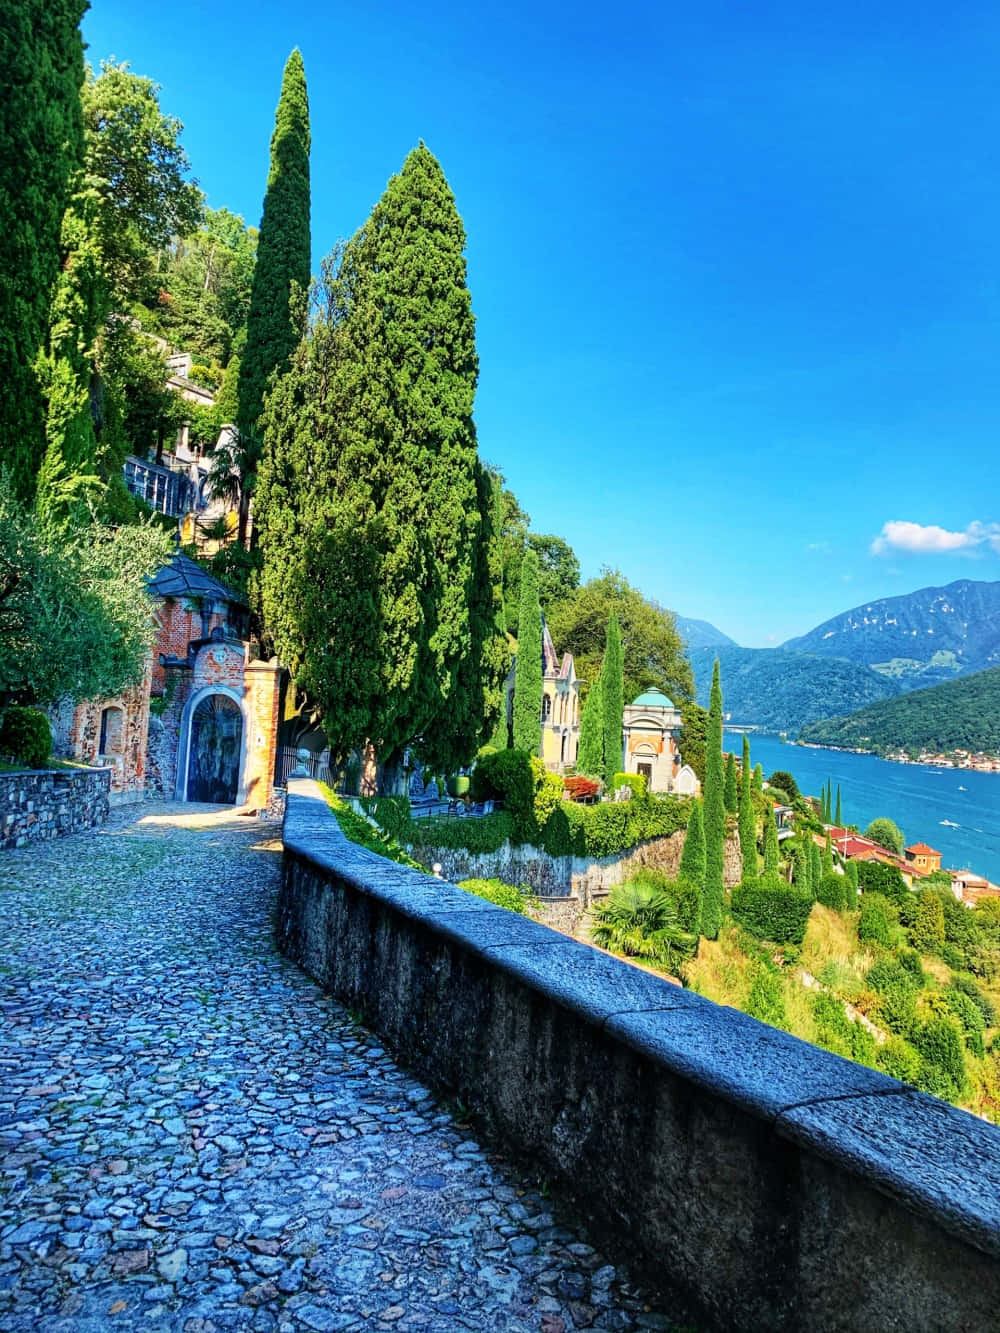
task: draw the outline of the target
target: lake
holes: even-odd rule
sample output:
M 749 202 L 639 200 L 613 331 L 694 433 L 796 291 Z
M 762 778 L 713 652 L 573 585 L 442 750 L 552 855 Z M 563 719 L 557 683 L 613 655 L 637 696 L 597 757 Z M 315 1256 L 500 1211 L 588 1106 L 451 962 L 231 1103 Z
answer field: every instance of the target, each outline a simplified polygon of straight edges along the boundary
M 874 817 L 888 816 L 903 830 L 906 846 L 922 840 L 941 852 L 943 867 L 972 870 L 1000 884 L 1000 775 L 893 763 L 871 756 L 784 744 L 774 737 L 749 734 L 752 763 L 761 763 L 766 778 L 777 768 L 790 771 L 804 794 L 818 796 L 826 779 L 832 779 L 835 799 L 837 784 L 841 786 L 843 819 L 863 830 Z M 723 748 L 742 755 L 742 737 L 736 732 L 724 732 Z M 940 821 L 947 819 L 959 827 L 942 826 Z

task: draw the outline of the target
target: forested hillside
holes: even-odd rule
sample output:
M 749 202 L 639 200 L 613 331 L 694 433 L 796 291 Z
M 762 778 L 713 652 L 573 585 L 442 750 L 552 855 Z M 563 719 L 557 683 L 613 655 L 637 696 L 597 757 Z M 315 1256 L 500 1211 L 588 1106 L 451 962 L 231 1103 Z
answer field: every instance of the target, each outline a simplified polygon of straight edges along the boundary
M 961 749 L 972 751 L 1000 752 L 1000 671 L 998 667 L 926 689 L 909 693 L 860 710 L 848 716 L 831 718 L 813 723 L 802 730 L 802 739 L 814 743 L 870 749 L 881 753 L 896 749 L 942 751 Z
M 863 666 L 837 659 L 774 650 L 731 647 L 712 647 L 692 650 L 690 654 L 698 701 L 707 705 L 713 662 L 718 657 L 725 682 L 725 708 L 730 720 L 797 735 L 804 724 L 895 696 L 899 684 Z

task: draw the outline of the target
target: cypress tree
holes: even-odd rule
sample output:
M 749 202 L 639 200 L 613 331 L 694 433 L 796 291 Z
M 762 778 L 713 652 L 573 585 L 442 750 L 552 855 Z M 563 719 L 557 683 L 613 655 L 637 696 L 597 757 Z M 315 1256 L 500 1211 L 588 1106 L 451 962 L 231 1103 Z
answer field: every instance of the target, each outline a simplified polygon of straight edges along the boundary
M 830 833 L 827 831 L 822 857 L 823 874 L 833 873 L 833 862 L 832 845 Z
M 735 758 L 732 752 L 727 752 L 725 764 L 724 789 L 724 803 L 727 813 L 736 814 L 738 807 L 738 795 L 735 762 Z
M 763 771 L 762 766 L 759 762 L 754 768 L 752 786 L 753 790 L 759 793 L 763 794 Z
M 836 794 L 836 805 L 834 823 L 839 828 L 843 827 L 842 820 L 842 813 L 841 790 L 840 784 L 838 782 Z
M 763 872 L 765 878 L 770 878 L 780 875 L 780 860 L 776 821 L 773 811 L 769 809 L 765 814 L 764 825 L 764 857 Z
M 79 25 L 88 6 L 85 0 L 9 0 L 0 10 L 0 68 L 3 72 L 3 110 L 0 121 L 0 337 L 0 464 L 10 468 L 16 493 L 23 500 L 31 500 L 46 444 L 43 392 L 36 374 L 36 361 L 45 344 L 50 318 L 50 299 L 63 256 L 62 219 L 70 198 L 71 181 L 84 164 L 84 141 L 80 91 L 84 79 L 83 45 Z
M 380 755 L 382 789 L 398 787 L 407 746 L 441 761 L 446 736 L 452 764 L 472 758 L 483 733 L 474 726 L 448 732 L 448 717 L 469 718 L 469 655 L 477 671 L 505 672 L 508 658 L 487 597 L 474 588 L 492 562 L 483 556 L 493 504 L 480 475 L 473 412 L 478 363 L 464 252 L 465 231 L 440 165 L 423 144 L 411 152 L 321 290 L 327 303 L 269 396 L 263 417 L 268 449 L 256 502 L 262 564 L 255 591 L 269 644 L 289 666 L 296 688 L 319 716 L 337 758 L 370 739 Z M 497 678 L 473 685 L 499 690 Z
M 693 802 L 679 866 L 679 877 L 697 889 L 697 906 L 694 920 L 689 927 L 694 934 L 701 933 L 701 909 L 703 900 L 705 876 L 705 848 L 702 803 L 699 799 Z
M 542 618 L 539 597 L 537 553 L 530 547 L 525 552 L 521 569 L 519 612 L 519 635 L 515 671 L 515 682 L 513 706 L 513 747 L 538 756 L 541 746 L 541 711 L 543 688 L 542 636 Z
M 604 777 L 607 788 L 611 789 L 615 773 L 621 771 L 623 762 L 622 739 L 624 684 L 622 644 L 617 616 L 613 612 L 609 617 L 604 661 L 602 669 L 602 689 L 604 764 Z
M 604 718 L 602 698 L 602 678 L 599 674 L 587 695 L 581 714 L 580 736 L 576 761 L 577 772 L 593 777 L 602 778 L 604 771 L 604 753 L 603 732 Z
M 747 734 L 743 734 L 743 750 L 738 810 L 738 820 L 742 867 L 742 883 L 754 883 L 758 877 L 758 868 L 756 842 L 756 821 L 752 797 L 752 772 L 750 762 L 750 749 Z
M 806 851 L 802 844 L 796 841 L 792 848 L 793 882 L 796 887 L 804 893 L 811 893 L 811 881 L 809 873 L 809 863 Z
M 823 875 L 823 870 L 821 853 L 817 844 L 810 838 L 809 846 L 810 872 L 811 883 L 814 893 Z
M 286 370 L 302 329 L 294 313 L 293 288 L 307 294 L 310 281 L 310 132 L 308 98 L 302 56 L 296 47 L 286 61 L 270 150 L 270 168 L 264 201 L 247 322 L 246 346 L 239 366 L 238 403 L 240 492 L 238 540 L 246 545 L 250 502 L 262 453 L 260 419 L 270 375 Z
M 706 739 L 706 779 L 704 789 L 704 824 L 706 868 L 701 917 L 701 931 L 709 939 L 717 938 L 721 926 L 724 901 L 724 851 L 726 824 L 724 797 L 724 774 L 722 754 L 722 715 L 723 709 L 718 658 L 713 671 Z
M 850 904 L 850 910 L 856 910 L 858 898 L 858 887 L 859 879 L 857 862 L 849 859 L 845 864 L 845 869 L 847 877 L 851 885 Z

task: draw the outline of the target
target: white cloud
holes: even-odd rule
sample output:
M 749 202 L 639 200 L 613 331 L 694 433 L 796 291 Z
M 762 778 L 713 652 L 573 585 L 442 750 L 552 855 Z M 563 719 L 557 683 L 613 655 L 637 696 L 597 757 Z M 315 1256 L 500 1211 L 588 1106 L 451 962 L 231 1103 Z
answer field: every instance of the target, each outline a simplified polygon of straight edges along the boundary
M 907 521 L 892 520 L 885 523 L 879 536 L 872 542 L 871 550 L 874 555 L 884 555 L 894 551 L 901 551 L 913 554 L 971 554 L 978 546 L 989 545 L 995 552 L 1000 553 L 1000 523 L 985 523 L 974 521 L 963 531 L 951 531 L 936 525 L 923 525 Z
M 823 540 L 823 541 L 812 542 L 807 545 L 805 549 L 810 552 L 830 552 L 832 549 L 830 541 Z

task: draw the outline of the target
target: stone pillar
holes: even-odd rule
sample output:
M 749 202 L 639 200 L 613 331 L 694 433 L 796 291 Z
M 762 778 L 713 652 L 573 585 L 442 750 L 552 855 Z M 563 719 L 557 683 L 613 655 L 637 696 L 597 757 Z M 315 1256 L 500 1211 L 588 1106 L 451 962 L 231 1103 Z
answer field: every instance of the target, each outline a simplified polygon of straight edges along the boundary
M 243 786 L 239 797 L 246 806 L 261 810 L 267 807 L 273 788 L 278 736 L 281 669 L 277 657 L 268 662 L 252 661 L 247 663 L 244 670 L 245 712 L 248 729 Z

